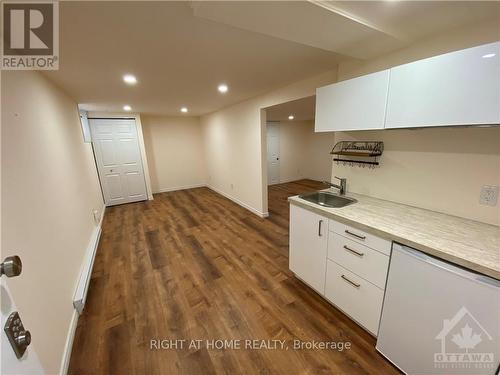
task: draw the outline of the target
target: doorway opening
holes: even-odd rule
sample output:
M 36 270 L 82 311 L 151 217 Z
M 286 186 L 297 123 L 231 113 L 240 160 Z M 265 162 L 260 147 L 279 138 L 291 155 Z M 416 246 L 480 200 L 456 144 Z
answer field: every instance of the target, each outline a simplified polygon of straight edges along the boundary
M 332 165 L 330 151 L 334 144 L 334 132 L 315 133 L 314 126 L 316 96 L 310 96 L 269 107 L 264 109 L 266 118 L 265 143 L 263 150 L 267 179 L 267 195 L 269 216 L 273 216 L 273 210 L 279 209 L 283 211 L 283 205 L 288 205 L 287 197 L 321 189 L 328 187 L 321 181 L 330 181 Z

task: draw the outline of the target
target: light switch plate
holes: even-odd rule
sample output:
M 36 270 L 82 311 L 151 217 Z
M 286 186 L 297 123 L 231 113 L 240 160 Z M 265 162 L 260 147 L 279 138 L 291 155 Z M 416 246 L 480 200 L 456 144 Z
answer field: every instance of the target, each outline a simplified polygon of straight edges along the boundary
M 499 192 L 499 186 L 496 186 L 484 185 L 481 190 L 480 197 L 480 204 L 484 205 L 495 206 L 496 206 L 498 198 Z

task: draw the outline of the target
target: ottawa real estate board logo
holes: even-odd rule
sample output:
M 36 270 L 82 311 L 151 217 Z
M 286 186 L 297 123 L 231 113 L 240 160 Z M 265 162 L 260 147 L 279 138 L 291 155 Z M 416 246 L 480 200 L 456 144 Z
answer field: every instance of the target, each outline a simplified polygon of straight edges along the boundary
M 1 12 L 2 28 L 2 43 L 0 67 L 5 70 L 57 70 L 59 66 L 59 13 L 58 2 L 8 2 L 2 2 Z
M 439 369 L 472 370 L 469 373 L 493 373 L 498 363 L 495 357 L 495 351 L 498 355 L 498 343 L 492 336 L 471 313 L 467 308 L 463 307 L 450 319 L 444 319 L 442 329 L 434 339 L 441 341 L 441 351 L 434 353 L 434 367 Z

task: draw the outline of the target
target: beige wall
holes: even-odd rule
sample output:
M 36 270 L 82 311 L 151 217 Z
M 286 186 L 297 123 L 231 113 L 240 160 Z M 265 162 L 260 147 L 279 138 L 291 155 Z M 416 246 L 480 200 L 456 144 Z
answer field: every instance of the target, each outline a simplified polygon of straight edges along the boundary
M 201 117 L 203 136 L 207 169 L 207 182 L 209 186 L 243 205 L 259 215 L 265 215 L 267 211 L 267 179 L 265 110 L 263 108 L 308 96 L 315 95 L 315 88 L 334 82 L 336 78 L 336 72 L 332 71 L 293 84 L 278 90 Z
M 195 117 L 154 117 L 142 116 L 143 133 L 151 179 L 152 189 L 154 193 L 206 185 L 206 178 L 204 160 L 204 154 L 201 129 L 199 118 Z
M 38 354 L 47 373 L 54 374 L 59 372 L 64 348 L 73 312 L 72 300 L 85 251 L 95 227 L 92 210 L 103 211 L 103 202 L 90 144 L 84 144 L 76 103 L 39 73 L 27 71 L 7 72 L 3 71 L 1 89 L 2 103 L 2 148 L 1 152 L 2 224 L 2 257 L 15 254 L 19 255 L 23 262 L 22 276 L 8 280 L 8 285 L 25 324 L 33 336 L 33 348 Z
M 353 139 L 362 140 L 380 140 L 386 143 L 381 167 L 376 170 L 363 169 L 333 165 L 332 175 L 340 175 L 348 178 L 348 190 L 390 200 L 417 206 L 493 224 L 500 225 L 500 203 L 495 207 L 479 205 L 479 195 L 481 186 L 486 184 L 500 185 L 500 128 L 442 128 L 438 129 L 403 130 L 388 130 L 382 131 L 335 133 L 336 141 Z M 471 30 L 459 30 L 441 37 L 425 41 L 375 60 L 354 64 L 340 64 L 338 73 L 339 81 L 434 55 L 500 40 L 500 30 L 497 24 L 489 24 L 475 25 Z
M 336 133 L 336 141 L 347 140 L 377 140 L 384 141 L 385 149 L 381 159 L 381 166 L 373 170 L 333 164 L 332 174 L 348 178 L 347 190 L 380 198 L 407 204 L 493 224 L 500 225 L 500 204 L 495 207 L 479 205 L 479 196 L 482 185 L 500 185 L 500 128 L 435 128 L 437 129 L 370 131 L 342 133 Z
M 326 180 L 330 180 L 331 170 L 331 156 L 329 153 L 334 144 L 334 133 L 314 133 L 314 121 L 300 121 L 286 122 L 279 122 L 280 150 L 280 183 L 297 180 L 303 178 L 308 178 L 321 181 Z
M 335 143 L 335 136 L 333 132 L 329 133 L 314 133 L 314 124 L 312 121 L 309 131 L 309 135 L 307 139 L 308 147 L 308 154 L 306 160 L 308 161 L 308 165 L 306 169 L 306 174 L 308 178 L 320 181 L 329 181 L 331 178 L 331 174 L 332 156 L 330 152 Z
M 279 135 L 279 141 L 280 145 L 279 150 L 279 163 L 280 183 L 297 180 L 305 177 L 306 172 L 304 168 L 306 164 L 304 159 L 307 154 L 307 137 L 309 133 L 310 122 L 282 122 L 278 123 Z

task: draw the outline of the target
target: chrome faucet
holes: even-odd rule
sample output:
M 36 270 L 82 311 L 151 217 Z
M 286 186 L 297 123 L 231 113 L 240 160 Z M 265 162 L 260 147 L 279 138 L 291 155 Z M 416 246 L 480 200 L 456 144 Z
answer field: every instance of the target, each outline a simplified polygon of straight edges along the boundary
M 331 187 L 339 189 L 339 193 L 340 195 L 344 195 L 346 191 L 346 178 L 341 178 L 336 176 L 334 177 L 340 181 L 340 184 L 338 185 L 327 181 L 323 181 L 323 183 L 330 186 Z

